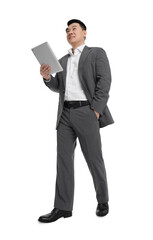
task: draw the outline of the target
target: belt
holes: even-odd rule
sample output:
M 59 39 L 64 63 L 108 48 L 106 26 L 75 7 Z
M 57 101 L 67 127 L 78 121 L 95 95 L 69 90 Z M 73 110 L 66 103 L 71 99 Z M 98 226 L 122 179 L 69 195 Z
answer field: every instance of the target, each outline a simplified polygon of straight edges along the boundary
M 64 107 L 69 108 L 77 108 L 83 106 L 89 105 L 89 101 L 64 101 Z

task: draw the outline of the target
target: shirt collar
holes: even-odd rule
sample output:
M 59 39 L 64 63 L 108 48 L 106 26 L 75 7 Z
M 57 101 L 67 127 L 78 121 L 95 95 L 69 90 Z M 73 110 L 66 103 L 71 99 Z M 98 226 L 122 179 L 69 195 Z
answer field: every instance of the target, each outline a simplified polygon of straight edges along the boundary
M 77 55 L 77 54 L 82 52 L 85 46 L 85 44 L 81 45 L 75 49 L 74 54 L 72 52 L 72 48 L 68 50 L 69 54 L 72 55 Z

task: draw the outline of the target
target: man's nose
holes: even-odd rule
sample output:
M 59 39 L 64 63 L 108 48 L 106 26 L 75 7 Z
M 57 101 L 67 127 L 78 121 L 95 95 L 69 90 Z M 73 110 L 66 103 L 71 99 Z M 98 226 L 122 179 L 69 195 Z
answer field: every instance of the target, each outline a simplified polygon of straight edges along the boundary
M 70 30 L 69 33 L 70 36 L 73 32 L 73 30 Z

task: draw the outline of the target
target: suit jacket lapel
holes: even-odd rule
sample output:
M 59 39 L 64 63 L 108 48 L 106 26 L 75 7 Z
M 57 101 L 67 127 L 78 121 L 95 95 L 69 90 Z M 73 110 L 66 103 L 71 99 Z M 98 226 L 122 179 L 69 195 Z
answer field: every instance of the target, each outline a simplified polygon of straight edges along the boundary
M 90 52 L 90 48 L 86 46 L 85 46 L 80 57 L 78 68 L 78 72 L 79 78 L 82 83 L 82 86 L 87 96 L 88 92 L 88 90 L 87 90 L 85 82 L 83 76 L 82 78 L 82 74 L 83 70 L 82 71 L 84 63 L 87 57 Z
M 82 67 L 86 59 L 86 58 L 88 55 L 90 51 L 90 48 L 86 46 L 85 46 L 80 57 L 78 68 L 79 73 L 81 73 Z
M 81 72 L 84 61 L 85 63 L 86 58 L 90 51 L 90 48 L 86 46 L 85 46 L 80 57 L 79 64 L 78 63 L 78 68 L 79 78 L 81 73 Z M 70 55 L 68 54 L 63 58 L 62 62 L 62 66 L 64 70 L 62 73 L 63 77 L 64 89 L 66 85 L 66 80 L 67 68 L 67 64 L 68 58 Z M 82 80 L 81 78 L 80 80 Z
M 68 53 L 63 59 L 62 62 L 62 66 L 64 71 L 62 73 L 63 77 L 63 81 L 64 87 L 64 89 L 66 85 L 66 81 L 67 67 L 67 63 L 69 55 Z

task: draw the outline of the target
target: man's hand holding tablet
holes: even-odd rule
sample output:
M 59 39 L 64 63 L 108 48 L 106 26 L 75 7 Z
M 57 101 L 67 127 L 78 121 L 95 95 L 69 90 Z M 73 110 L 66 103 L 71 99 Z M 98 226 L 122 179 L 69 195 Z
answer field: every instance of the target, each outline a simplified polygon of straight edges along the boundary
M 40 68 L 40 73 L 43 77 L 44 79 L 49 80 L 50 80 L 51 76 L 50 77 L 51 67 L 49 65 L 43 64 L 42 64 Z

